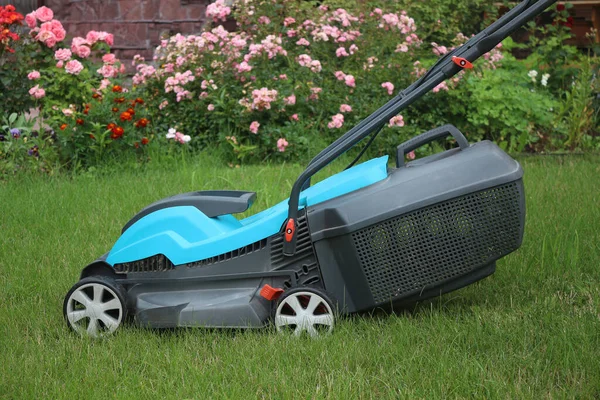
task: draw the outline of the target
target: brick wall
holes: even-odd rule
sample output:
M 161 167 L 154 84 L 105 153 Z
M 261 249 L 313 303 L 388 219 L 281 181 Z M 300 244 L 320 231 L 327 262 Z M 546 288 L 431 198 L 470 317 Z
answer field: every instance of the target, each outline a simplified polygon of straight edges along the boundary
M 114 44 L 113 49 L 117 56 L 123 60 L 131 60 L 135 54 L 140 54 L 148 59 L 152 56 L 154 48 L 160 43 L 160 35 L 167 33 L 178 33 L 187 34 L 196 33 L 201 30 L 205 20 L 205 9 L 211 0 L 44 0 L 45 5 L 51 8 L 55 13 L 55 17 L 61 21 L 67 31 L 68 36 L 84 36 L 90 30 L 106 31 L 114 34 Z

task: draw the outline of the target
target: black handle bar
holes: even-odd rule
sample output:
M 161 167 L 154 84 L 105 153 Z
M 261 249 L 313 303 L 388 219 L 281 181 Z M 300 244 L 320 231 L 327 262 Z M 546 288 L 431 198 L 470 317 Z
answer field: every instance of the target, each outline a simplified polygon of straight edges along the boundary
M 396 162 L 398 168 L 405 166 L 404 160 L 405 154 L 406 154 L 434 140 L 448 136 L 449 133 L 454 137 L 461 150 L 469 148 L 469 143 L 463 134 L 453 125 L 448 124 L 421 134 L 401 144 L 397 147 Z

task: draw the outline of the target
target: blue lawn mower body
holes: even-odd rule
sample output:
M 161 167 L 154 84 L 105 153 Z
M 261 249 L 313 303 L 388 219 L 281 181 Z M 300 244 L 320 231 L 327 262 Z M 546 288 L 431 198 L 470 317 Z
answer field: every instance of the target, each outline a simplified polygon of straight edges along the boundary
M 374 137 L 389 118 L 496 45 L 519 26 L 554 2 L 550 0 L 534 2 L 526 0 L 474 38 L 439 61 L 427 74 L 319 154 L 295 182 L 289 199 L 247 218 L 239 219 L 234 215 L 248 210 L 257 195 L 251 191 L 202 191 L 176 195 L 151 204 L 124 225 L 121 236 L 110 251 L 83 269 L 80 281 L 66 294 L 63 310 L 68 326 L 81 333 L 96 336 L 114 332 L 129 315 L 142 327 L 261 327 L 273 321 L 278 330 L 291 329 L 296 335 L 305 331 L 312 335 L 332 330 L 336 313 L 352 313 L 409 304 L 463 287 L 494 273 L 496 260 L 517 249 L 523 240 L 525 205 L 521 166 L 489 140 L 470 145 L 459 130 L 449 125 L 434 129 L 398 146 L 395 169 L 388 166 L 388 156 L 357 164 L 310 187 L 310 177 L 368 135 Z M 431 141 L 450 135 L 460 147 L 404 164 L 405 154 Z

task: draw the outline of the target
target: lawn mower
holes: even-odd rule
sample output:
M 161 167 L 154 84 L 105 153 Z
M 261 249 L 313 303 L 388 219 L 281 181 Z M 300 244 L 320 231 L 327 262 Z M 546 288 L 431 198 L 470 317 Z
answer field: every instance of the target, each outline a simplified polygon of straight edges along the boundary
M 488 140 L 470 144 L 456 127 L 445 124 L 397 146 L 395 169 L 388 167 L 388 155 L 355 165 L 364 151 L 343 171 L 311 186 L 310 177 L 368 136 L 367 148 L 389 119 L 462 69 L 472 68 L 472 62 L 495 47 L 501 41 L 557 0 L 525 0 L 477 35 L 439 59 L 423 76 L 318 154 L 294 182 L 289 198 L 270 208 L 241 220 L 232 215 L 246 211 L 257 197 L 253 191 L 200 191 L 175 195 L 148 205 L 127 222 L 111 250 L 84 268 L 78 282 L 67 292 L 62 309 L 68 326 L 79 333 L 96 337 L 111 334 L 130 317 L 137 325 L 156 328 L 185 327 L 236 328 L 262 327 L 273 322 L 277 330 L 314 336 L 331 331 L 338 316 L 381 308 L 402 307 L 467 286 L 495 272 L 496 260 L 518 249 L 523 239 L 525 215 L 525 201 L 521 165 Z M 405 155 L 423 145 L 451 135 L 458 147 L 405 163 Z

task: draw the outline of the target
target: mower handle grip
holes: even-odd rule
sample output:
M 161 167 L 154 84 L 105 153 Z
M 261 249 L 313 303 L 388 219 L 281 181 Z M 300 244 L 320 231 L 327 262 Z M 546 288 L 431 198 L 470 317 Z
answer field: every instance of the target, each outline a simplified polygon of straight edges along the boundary
M 469 148 L 469 143 L 463 134 L 453 125 L 449 124 L 436 128 L 421 134 L 397 146 L 396 157 L 396 164 L 398 168 L 406 166 L 404 159 L 406 154 L 420 147 L 433 141 L 434 140 L 448 136 L 448 134 L 452 135 L 458 144 L 461 150 Z

